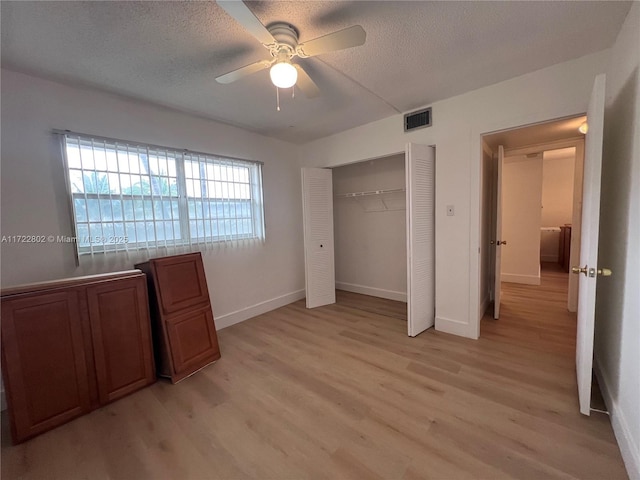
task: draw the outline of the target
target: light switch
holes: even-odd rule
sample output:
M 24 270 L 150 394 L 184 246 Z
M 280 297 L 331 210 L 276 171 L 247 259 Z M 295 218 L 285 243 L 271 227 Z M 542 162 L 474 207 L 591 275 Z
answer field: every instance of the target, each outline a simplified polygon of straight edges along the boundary
M 454 216 L 455 214 L 455 212 L 454 205 L 447 205 L 446 208 L 446 215 L 449 216 Z

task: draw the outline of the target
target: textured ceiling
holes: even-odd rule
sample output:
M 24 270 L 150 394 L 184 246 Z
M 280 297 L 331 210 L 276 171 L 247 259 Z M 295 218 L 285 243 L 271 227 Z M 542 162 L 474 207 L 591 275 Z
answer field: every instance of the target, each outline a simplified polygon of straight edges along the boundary
M 213 2 L 143 2 L 125 1 L 41 2 L 1 1 L 2 67 L 82 85 L 88 85 L 243 127 L 247 129 L 299 144 L 423 105 L 612 46 L 631 2 L 428 2 L 366 1 L 348 2 L 246 2 L 263 24 L 284 20 L 298 28 L 302 42 L 358 23 L 368 32 L 365 46 L 299 60 L 321 89 L 322 96 L 312 99 L 283 95 L 281 112 L 275 110 L 275 88 L 269 83 L 268 69 L 229 85 L 217 84 L 213 78 L 236 68 L 269 57 L 268 51 Z

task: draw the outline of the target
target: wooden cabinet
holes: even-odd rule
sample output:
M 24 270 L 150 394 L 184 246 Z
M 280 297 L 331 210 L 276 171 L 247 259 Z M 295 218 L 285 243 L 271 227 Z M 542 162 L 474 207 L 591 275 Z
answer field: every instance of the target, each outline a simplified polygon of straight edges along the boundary
M 82 329 L 82 323 L 77 290 L 31 295 L 2 302 L 2 362 L 6 394 L 14 441 L 18 442 L 59 425 L 90 411 L 89 385 Z
M 155 379 L 146 283 L 144 276 L 105 282 L 86 287 L 97 381 L 99 403 L 103 404 L 115 400 L 146 386 Z
M 155 378 L 145 277 L 139 270 L 115 274 L 101 275 L 21 286 L 2 290 L 2 313 L 2 369 L 13 439 L 16 444 L 53 428 L 154 382 Z
M 169 377 L 175 383 L 220 358 L 220 352 L 201 255 L 200 253 L 194 253 L 153 259 L 135 266 L 147 274 L 154 340 L 156 347 L 156 361 L 159 375 Z
M 571 243 L 572 227 L 570 224 L 566 224 L 560 227 L 561 232 L 559 238 L 559 258 L 558 262 L 561 266 L 562 270 L 569 273 L 570 267 L 570 253 Z

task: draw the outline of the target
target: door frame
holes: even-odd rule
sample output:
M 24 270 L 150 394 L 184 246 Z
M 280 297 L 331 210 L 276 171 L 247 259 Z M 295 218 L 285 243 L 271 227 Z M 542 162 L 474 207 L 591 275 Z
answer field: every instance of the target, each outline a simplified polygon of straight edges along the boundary
M 482 175 L 483 137 L 492 134 L 547 123 L 584 116 L 587 112 L 581 111 L 554 118 L 541 118 L 535 115 L 529 115 L 510 121 L 493 124 L 489 129 L 473 129 L 471 138 L 476 138 L 478 142 L 472 142 L 471 162 L 470 175 L 475 181 L 470 181 L 470 195 L 469 199 L 470 223 L 469 287 L 469 316 L 471 327 L 470 338 L 480 338 L 480 323 L 484 314 L 482 302 L 481 282 L 483 273 L 481 269 L 481 225 L 480 220 L 482 216 Z M 582 139 L 582 152 L 584 152 L 584 139 L 576 136 L 566 140 L 576 142 Z M 575 259 L 573 253 L 573 239 L 572 242 L 571 260 Z M 516 149 L 505 149 L 505 155 L 508 150 L 512 154 Z M 574 207 L 575 205 L 575 188 L 574 190 Z M 532 145 L 527 148 L 537 147 Z M 575 258 L 580 258 L 578 254 Z

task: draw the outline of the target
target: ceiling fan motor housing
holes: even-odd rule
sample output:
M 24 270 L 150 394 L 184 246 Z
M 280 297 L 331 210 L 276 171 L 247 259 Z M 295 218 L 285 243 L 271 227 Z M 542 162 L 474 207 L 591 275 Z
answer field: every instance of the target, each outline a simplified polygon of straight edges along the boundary
M 283 51 L 290 57 L 296 54 L 296 48 L 298 44 L 298 32 L 292 25 L 282 22 L 279 22 L 269 25 L 268 30 L 275 39 L 277 44 L 269 47 L 272 56 L 278 58 Z

